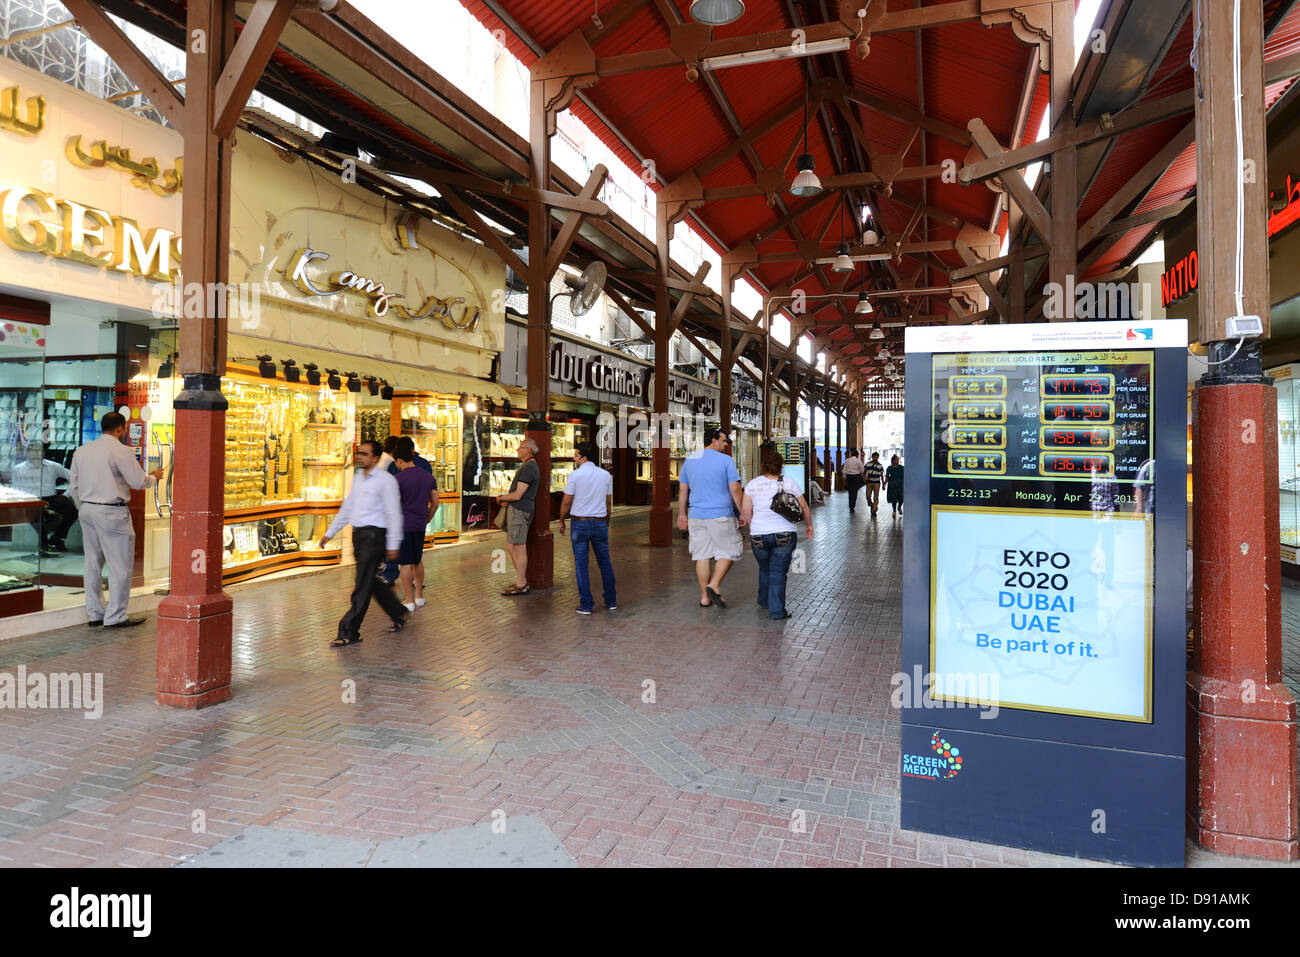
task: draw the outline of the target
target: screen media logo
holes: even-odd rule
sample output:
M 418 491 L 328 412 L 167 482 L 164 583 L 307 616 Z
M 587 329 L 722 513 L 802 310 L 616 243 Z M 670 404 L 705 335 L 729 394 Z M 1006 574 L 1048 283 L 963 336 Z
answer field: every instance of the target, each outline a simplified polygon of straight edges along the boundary
M 955 778 L 963 768 L 963 758 L 959 749 L 941 735 L 937 729 L 932 736 L 930 743 L 932 754 L 926 755 L 904 753 L 902 757 L 902 776 L 947 780 Z

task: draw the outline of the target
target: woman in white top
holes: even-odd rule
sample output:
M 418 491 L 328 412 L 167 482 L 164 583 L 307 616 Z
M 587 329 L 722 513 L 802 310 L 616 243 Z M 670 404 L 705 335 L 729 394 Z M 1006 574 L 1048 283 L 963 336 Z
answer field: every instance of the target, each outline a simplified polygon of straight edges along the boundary
M 806 537 L 811 538 L 814 532 L 810 510 L 797 480 L 783 476 L 784 458 L 774 450 L 769 450 L 764 457 L 763 474 L 749 482 L 743 491 L 741 522 L 749 525 L 752 545 L 759 569 L 758 604 L 766 608 L 771 619 L 779 620 L 791 617 L 785 606 L 785 596 L 788 571 L 795 548 L 797 525 L 772 510 L 771 503 L 777 493 L 784 490 L 796 497 L 802 512 Z

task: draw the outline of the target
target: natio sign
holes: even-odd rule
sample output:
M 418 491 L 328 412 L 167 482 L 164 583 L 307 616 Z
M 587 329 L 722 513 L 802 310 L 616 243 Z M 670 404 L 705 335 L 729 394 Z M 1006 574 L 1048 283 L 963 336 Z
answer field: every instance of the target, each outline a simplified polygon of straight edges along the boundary
M 1161 290 L 1162 306 L 1166 307 L 1171 303 L 1180 299 L 1197 288 L 1199 277 L 1198 251 L 1194 249 L 1161 275 Z M 1293 181 L 1289 173 L 1286 179 L 1285 204 L 1269 215 L 1267 222 L 1267 234 L 1269 239 L 1300 220 L 1300 181 Z M 1270 201 L 1274 200 L 1275 194 L 1270 192 Z

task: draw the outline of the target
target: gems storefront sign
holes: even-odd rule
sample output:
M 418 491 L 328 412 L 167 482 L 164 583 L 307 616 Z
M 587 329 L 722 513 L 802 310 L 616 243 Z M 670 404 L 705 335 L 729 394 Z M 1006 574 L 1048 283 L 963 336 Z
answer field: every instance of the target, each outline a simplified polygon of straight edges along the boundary
M 153 297 L 151 286 L 138 280 L 171 283 L 181 271 L 181 242 L 178 234 L 182 183 L 181 137 L 177 133 L 52 80 L 13 61 L 0 61 L 0 255 L 5 258 L 0 267 L 8 282 L 35 289 L 68 291 L 80 297 L 135 308 L 149 308 Z

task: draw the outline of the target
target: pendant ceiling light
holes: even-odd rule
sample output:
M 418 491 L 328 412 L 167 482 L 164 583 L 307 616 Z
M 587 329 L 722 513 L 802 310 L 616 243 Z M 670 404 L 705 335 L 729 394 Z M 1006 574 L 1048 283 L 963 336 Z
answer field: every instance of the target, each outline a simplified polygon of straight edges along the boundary
M 808 151 L 807 139 L 808 119 L 808 95 L 806 87 L 805 92 L 804 117 L 804 151 L 797 159 L 797 174 L 792 183 L 790 190 L 792 194 L 801 197 L 819 195 L 823 190 L 819 179 L 815 173 L 815 159 Z
M 690 17 L 697 22 L 713 27 L 729 24 L 739 19 L 745 12 L 744 3 L 739 0 L 694 0 L 689 10 Z
M 869 335 L 869 339 L 879 339 L 884 338 L 884 334 L 878 322 L 872 325 Z
M 865 289 L 865 284 L 867 268 L 864 266 L 855 314 L 863 315 L 872 313 L 873 309 Z
M 844 207 L 841 203 L 841 242 L 836 249 L 836 254 L 831 271 L 843 273 L 853 272 L 854 263 L 850 256 L 850 248 L 845 239 Z

